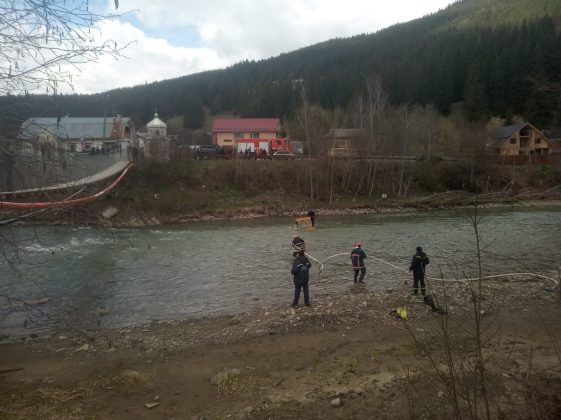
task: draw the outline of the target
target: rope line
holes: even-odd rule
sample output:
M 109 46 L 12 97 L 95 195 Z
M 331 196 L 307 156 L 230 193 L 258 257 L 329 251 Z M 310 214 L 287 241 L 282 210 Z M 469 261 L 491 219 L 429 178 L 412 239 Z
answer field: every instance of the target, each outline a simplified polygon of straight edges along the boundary
M 320 274 L 323 269 L 323 266 L 322 262 L 317 259 L 305 251 L 304 250 L 304 255 L 311 259 L 319 264 L 320 264 Z M 301 247 L 295 244 L 291 243 L 289 243 L 289 247 L 290 245 L 294 250 L 299 251 L 301 251 L 304 246 Z
M 460 282 L 464 283 L 481 280 L 487 280 L 497 278 L 505 277 L 528 276 L 532 276 L 550 281 L 554 284 L 554 289 L 559 286 L 559 281 L 551 277 L 542 274 L 527 272 L 514 272 L 512 273 L 508 273 L 489 275 L 480 277 L 449 279 L 425 276 L 426 280 L 432 280 L 446 282 Z M 332 255 L 320 261 L 306 252 L 306 256 L 307 256 L 320 264 L 320 275 L 324 268 L 324 263 L 329 260 L 341 256 L 349 256 L 349 252 L 340 253 Z M 399 271 L 409 274 L 409 271 L 401 267 L 395 265 L 389 262 L 379 258 L 371 256 L 366 257 L 372 259 L 387 265 Z
M 527 272 L 523 273 L 517 272 L 512 273 L 507 273 L 491 275 L 484 276 L 480 277 L 449 279 L 439 278 L 426 276 L 425 278 L 429 280 L 434 280 L 448 282 L 465 282 L 465 283 L 473 281 L 484 280 L 503 277 L 526 276 L 533 276 L 551 281 L 555 284 L 555 289 L 559 283 L 556 279 L 540 274 Z M 394 265 L 384 260 L 374 257 L 369 257 L 375 260 L 383 263 L 403 272 L 408 273 L 409 271 L 402 268 Z

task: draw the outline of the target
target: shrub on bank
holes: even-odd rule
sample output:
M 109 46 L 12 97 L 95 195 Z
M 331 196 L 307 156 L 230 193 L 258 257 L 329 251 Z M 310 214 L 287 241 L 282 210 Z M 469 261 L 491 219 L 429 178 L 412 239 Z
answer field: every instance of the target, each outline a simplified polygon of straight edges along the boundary
M 308 159 L 280 161 L 240 160 L 181 160 L 166 162 L 141 162 L 126 179 L 117 196 L 118 200 L 127 202 L 131 207 L 159 214 L 190 213 L 226 211 L 252 207 L 281 209 L 291 209 L 310 206 L 312 187 L 314 206 L 330 207 L 376 205 L 382 194 L 391 199 L 423 196 L 451 190 L 457 190 L 472 193 L 499 191 L 510 185 L 513 175 L 513 168 L 498 166 L 492 167 L 481 162 L 374 161 L 360 160 Z M 551 167 L 530 166 L 514 168 L 515 178 L 518 184 L 534 185 L 545 189 L 560 183 L 560 169 Z

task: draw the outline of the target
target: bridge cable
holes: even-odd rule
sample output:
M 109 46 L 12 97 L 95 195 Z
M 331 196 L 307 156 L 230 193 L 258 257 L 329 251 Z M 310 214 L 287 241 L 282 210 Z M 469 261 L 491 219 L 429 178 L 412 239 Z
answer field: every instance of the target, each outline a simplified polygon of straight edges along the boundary
M 50 209 L 48 208 L 42 208 L 42 209 L 24 214 L 10 219 L 0 221 L 0 227 L 9 225 L 26 218 L 34 216 L 42 213 Z M 80 190 L 72 194 L 63 200 L 65 201 L 69 200 L 83 192 L 85 188 L 81 188 Z
M 15 209 L 41 209 L 45 208 L 49 209 L 54 208 L 61 208 L 75 206 L 91 202 L 101 197 L 109 192 L 116 187 L 116 185 L 120 183 L 124 177 L 133 166 L 132 162 L 123 171 L 118 178 L 105 188 L 95 194 L 75 199 L 47 202 L 16 202 L 0 201 L 0 209 L 4 208 Z

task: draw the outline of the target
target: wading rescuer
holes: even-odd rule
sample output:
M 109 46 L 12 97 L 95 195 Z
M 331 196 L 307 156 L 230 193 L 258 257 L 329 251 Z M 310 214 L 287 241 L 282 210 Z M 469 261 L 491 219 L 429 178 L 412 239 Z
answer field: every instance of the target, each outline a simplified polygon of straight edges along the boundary
M 294 290 L 294 299 L 292 305 L 297 308 L 301 291 L 303 288 L 304 296 L 304 302 L 306 306 L 310 306 L 309 291 L 309 271 L 311 264 L 305 254 L 303 249 L 298 252 L 298 255 L 295 259 L 292 266 L 291 273 L 293 277 L 295 289 Z
M 363 280 L 365 276 L 366 272 L 366 267 L 364 261 L 366 255 L 362 247 L 362 242 L 360 241 L 355 242 L 353 250 L 351 252 L 351 259 L 354 272 L 354 283 L 357 284 L 357 277 L 359 283 L 364 283 Z M 360 279 L 358 277 L 360 271 Z
M 416 247 L 416 253 L 413 255 L 409 270 L 413 272 L 413 295 L 418 295 L 418 287 L 420 281 L 421 287 L 421 295 L 425 295 L 425 268 L 429 263 L 429 259 L 427 255 L 423 252 L 422 247 Z
M 315 227 L 315 218 L 316 214 L 314 210 L 313 211 L 312 209 L 307 212 L 307 216 L 311 218 L 310 219 L 312 227 Z
M 305 241 L 296 234 L 295 234 L 292 241 L 293 253 L 294 258 L 299 252 L 300 250 L 305 251 Z

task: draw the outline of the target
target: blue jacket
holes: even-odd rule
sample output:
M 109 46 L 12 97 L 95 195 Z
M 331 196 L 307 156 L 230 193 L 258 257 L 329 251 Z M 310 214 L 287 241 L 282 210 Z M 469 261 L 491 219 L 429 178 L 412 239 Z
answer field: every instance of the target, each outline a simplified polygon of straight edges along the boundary
M 430 264 L 429 263 L 429 259 L 427 255 L 422 251 L 418 251 L 415 255 L 413 255 L 409 270 L 414 272 L 414 274 L 424 274 L 426 265 Z
M 295 259 L 292 266 L 291 273 L 294 277 L 294 281 L 300 283 L 298 284 L 303 284 L 309 281 L 309 271 L 311 264 L 307 257 L 304 255 L 298 255 Z

